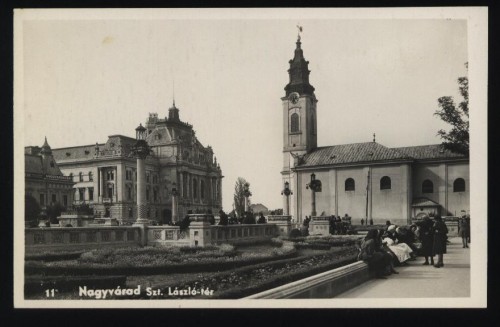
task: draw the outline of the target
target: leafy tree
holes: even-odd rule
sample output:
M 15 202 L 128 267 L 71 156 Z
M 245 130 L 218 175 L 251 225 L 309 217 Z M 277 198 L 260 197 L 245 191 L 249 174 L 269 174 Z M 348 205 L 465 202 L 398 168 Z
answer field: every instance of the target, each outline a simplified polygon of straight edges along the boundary
M 41 211 L 41 207 L 40 206 L 36 200 L 32 195 L 26 194 L 25 197 L 25 221 L 37 220 L 39 215 Z
M 439 116 L 442 120 L 452 126 L 451 130 L 448 132 L 442 129 L 438 131 L 438 135 L 442 138 L 443 142 L 442 143 L 445 148 L 455 152 L 467 155 L 469 154 L 469 105 L 468 82 L 468 77 L 458 77 L 459 90 L 463 99 L 457 106 L 451 96 L 445 96 L 438 99 L 439 110 L 435 112 L 435 115 Z M 464 66 L 468 67 L 467 62 Z
M 234 209 L 238 217 L 242 217 L 245 212 L 245 186 L 248 190 L 250 185 L 243 177 L 238 177 L 238 178 L 235 184 L 234 201 Z M 248 201 L 248 205 L 250 206 L 250 198 Z

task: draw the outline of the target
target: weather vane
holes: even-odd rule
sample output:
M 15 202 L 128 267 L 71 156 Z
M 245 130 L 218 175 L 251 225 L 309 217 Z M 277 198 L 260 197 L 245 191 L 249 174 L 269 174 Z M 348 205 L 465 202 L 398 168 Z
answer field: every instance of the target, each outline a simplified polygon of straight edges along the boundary
M 298 33 L 298 41 L 300 41 L 301 37 L 300 38 L 300 34 L 303 30 L 303 27 L 298 24 L 297 23 Z

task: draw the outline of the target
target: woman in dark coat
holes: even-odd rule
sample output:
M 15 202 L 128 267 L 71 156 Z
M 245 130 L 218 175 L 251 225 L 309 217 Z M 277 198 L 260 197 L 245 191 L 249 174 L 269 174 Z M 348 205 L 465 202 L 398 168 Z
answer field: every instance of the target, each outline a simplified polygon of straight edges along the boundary
M 433 223 L 429 217 L 425 217 L 421 222 L 417 223 L 420 229 L 419 237 L 421 242 L 422 246 L 420 250 L 420 254 L 426 259 L 423 265 L 429 265 L 429 261 L 428 258 L 430 258 L 430 265 L 434 265 L 433 249 L 434 233 L 433 228 Z
M 359 259 L 364 261 L 368 264 L 370 269 L 373 270 L 378 278 L 385 278 L 384 276 L 391 273 L 391 272 L 396 273 L 392 267 L 391 262 L 391 257 L 386 254 L 380 247 L 380 243 L 378 239 L 378 230 L 370 230 L 367 234 L 363 242 L 362 241 L 359 257 Z
M 468 239 L 470 232 L 470 227 L 467 220 L 466 219 L 465 215 L 460 221 L 459 226 L 459 233 L 462 239 L 463 247 L 464 248 L 468 248 Z
M 437 262 L 433 267 L 439 268 L 444 266 L 443 261 L 443 256 L 446 252 L 446 245 L 448 229 L 446 225 L 442 220 L 442 219 L 439 215 L 434 218 L 436 219 L 432 228 L 434 235 L 433 250 L 433 254 L 437 256 Z

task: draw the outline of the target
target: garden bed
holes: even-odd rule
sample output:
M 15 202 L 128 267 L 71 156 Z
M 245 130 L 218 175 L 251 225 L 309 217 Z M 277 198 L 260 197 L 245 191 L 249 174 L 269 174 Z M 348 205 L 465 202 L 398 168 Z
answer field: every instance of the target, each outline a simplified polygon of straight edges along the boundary
M 226 270 L 273 260 L 291 258 L 297 256 L 297 252 L 291 243 L 282 244 L 278 242 L 276 247 L 269 247 L 266 251 L 252 252 L 248 251 L 242 252 L 236 251 L 232 245 L 225 245 L 200 248 L 184 247 L 159 248 L 153 247 L 92 250 L 84 253 L 77 260 L 66 260 L 54 262 L 50 261 L 27 261 L 25 265 L 25 275 L 37 274 L 46 275 L 146 275 L 174 273 L 205 272 Z
M 156 286 L 164 296 L 163 298 L 178 299 L 194 298 L 197 299 L 207 298 L 224 299 L 236 299 L 240 298 L 289 283 L 307 277 L 352 263 L 356 261 L 357 251 L 355 247 L 347 247 L 345 248 L 335 249 L 323 254 L 311 256 L 301 256 L 296 258 L 281 260 L 249 266 L 227 272 L 223 272 L 206 276 L 200 273 L 191 280 L 175 284 Z M 175 287 L 179 290 L 205 290 L 214 291 L 211 295 L 202 294 L 174 296 Z M 139 298 L 149 298 L 144 292 Z

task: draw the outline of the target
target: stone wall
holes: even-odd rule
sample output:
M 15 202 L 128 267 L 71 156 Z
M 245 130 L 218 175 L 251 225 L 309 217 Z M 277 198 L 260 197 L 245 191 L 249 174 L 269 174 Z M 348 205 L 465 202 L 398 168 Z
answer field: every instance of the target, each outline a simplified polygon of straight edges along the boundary
M 39 228 L 29 228 L 25 229 L 25 245 L 27 251 L 37 249 L 67 249 L 90 248 L 99 248 L 105 246 L 116 246 L 137 245 L 141 241 L 138 227 L 122 226 L 100 226 L 98 227 L 61 227 Z

